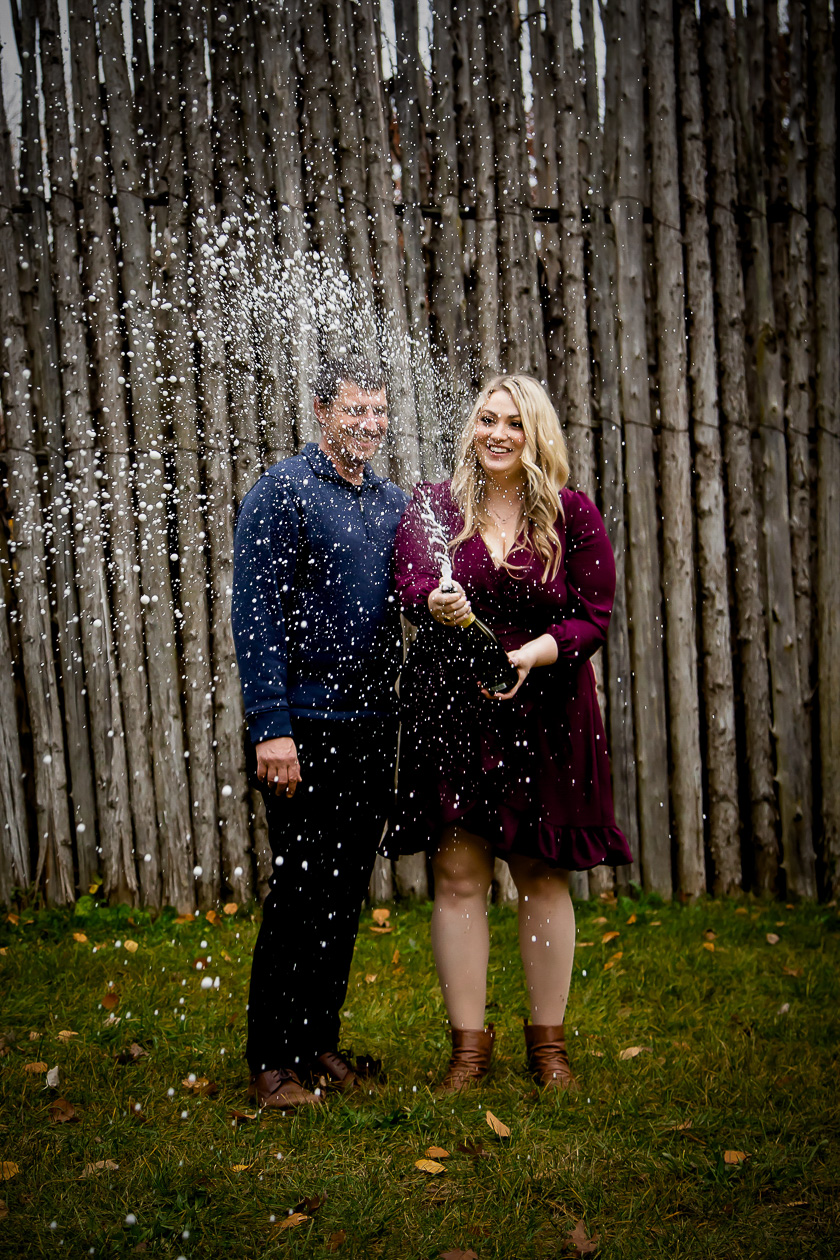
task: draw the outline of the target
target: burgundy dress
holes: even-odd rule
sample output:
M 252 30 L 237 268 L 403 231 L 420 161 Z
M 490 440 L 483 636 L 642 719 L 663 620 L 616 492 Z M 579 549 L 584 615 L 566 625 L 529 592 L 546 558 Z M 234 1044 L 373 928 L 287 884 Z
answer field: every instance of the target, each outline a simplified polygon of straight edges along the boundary
M 439 569 L 419 505 L 419 496 L 425 496 L 450 540 L 464 525 L 447 483 L 418 486 L 397 530 L 395 549 L 396 582 L 404 614 L 419 630 L 400 678 L 402 722 L 396 807 L 383 849 L 391 856 L 435 848 L 443 827 L 455 823 L 490 840 L 499 857 L 514 853 L 541 858 L 564 869 L 579 870 L 631 862 L 631 852 L 614 819 L 608 754 L 590 657 L 604 642 L 615 590 L 615 565 L 602 517 L 587 496 L 565 488 L 556 529 L 562 545 L 562 561 L 557 575 L 542 583 L 543 562 L 524 548 L 515 548 L 507 558 L 519 571 L 496 567 L 479 533 L 458 547 L 453 557 L 453 576 L 464 588 L 476 615 L 493 629 L 508 652 L 547 632 L 558 642 L 558 662 L 533 669 L 512 701 L 484 698 L 472 673 L 461 629 L 438 624 L 428 611 L 427 596 L 439 583 Z

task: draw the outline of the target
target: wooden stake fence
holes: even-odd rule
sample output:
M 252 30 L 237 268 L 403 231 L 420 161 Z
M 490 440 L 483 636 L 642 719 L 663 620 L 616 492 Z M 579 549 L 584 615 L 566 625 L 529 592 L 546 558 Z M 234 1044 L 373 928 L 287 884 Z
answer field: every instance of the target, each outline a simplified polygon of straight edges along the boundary
M 315 434 L 310 391 L 319 360 L 347 345 L 381 358 L 389 380 L 393 436 L 382 468 L 402 484 L 448 474 L 459 419 L 479 383 L 499 367 L 545 378 L 569 434 L 574 483 L 599 501 L 616 553 L 619 582 L 609 645 L 596 663 L 611 746 L 617 814 L 636 860 L 614 876 L 668 896 L 749 891 L 810 898 L 840 893 L 840 291 L 838 287 L 836 14 L 828 2 L 736 0 L 733 19 L 724 0 L 526 0 L 432 0 L 430 64 L 422 62 L 418 0 L 166 0 L 128 8 L 112 0 L 71 0 L 65 33 L 57 0 L 11 0 L 20 68 L 20 130 L 13 137 L 0 110 L 0 463 L 2 470 L 0 665 L 0 903 L 35 882 L 56 905 L 97 887 L 108 899 L 188 910 L 263 893 L 270 870 L 261 805 L 244 780 L 243 717 L 229 621 L 234 510 L 259 473 Z M 376 865 L 373 896 L 427 894 L 423 859 Z M 610 892 L 612 871 L 577 877 L 579 896 Z

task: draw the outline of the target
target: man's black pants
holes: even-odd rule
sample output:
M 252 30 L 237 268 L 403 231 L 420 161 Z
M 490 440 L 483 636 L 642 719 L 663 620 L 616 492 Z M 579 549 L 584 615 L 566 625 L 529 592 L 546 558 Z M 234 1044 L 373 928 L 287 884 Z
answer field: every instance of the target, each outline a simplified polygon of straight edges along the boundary
M 305 1070 L 317 1054 L 338 1048 L 341 1008 L 345 998 L 360 913 L 393 790 L 397 724 L 391 719 L 370 718 L 353 720 L 292 719 L 302 778 L 292 799 L 264 791 L 269 836 L 274 862 L 272 883 L 254 953 L 249 996 L 247 1058 L 252 1073 L 281 1068 Z

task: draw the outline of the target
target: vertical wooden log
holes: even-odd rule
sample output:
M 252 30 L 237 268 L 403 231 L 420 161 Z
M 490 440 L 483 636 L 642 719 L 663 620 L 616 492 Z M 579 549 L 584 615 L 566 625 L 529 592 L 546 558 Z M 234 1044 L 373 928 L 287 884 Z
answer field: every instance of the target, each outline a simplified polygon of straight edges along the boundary
M 196 864 L 203 870 L 197 888 L 199 905 L 204 909 L 218 902 L 220 891 L 220 851 L 217 819 L 210 636 L 207 593 L 208 583 L 200 458 L 199 412 L 193 364 L 193 339 L 190 324 L 193 300 L 189 284 L 189 240 L 190 206 L 187 195 L 180 101 L 178 3 L 159 4 L 155 32 L 155 49 L 159 83 L 160 136 L 155 164 L 156 190 L 167 194 L 165 217 L 157 247 L 161 254 L 159 280 L 165 299 L 159 311 L 165 382 L 161 387 L 161 407 L 172 430 L 176 491 L 179 592 L 179 622 L 190 796 Z M 192 120 L 192 86 L 185 82 L 186 117 Z
M 706 890 L 694 590 L 694 562 L 684 285 L 677 137 L 673 4 L 666 0 L 646 0 L 646 32 L 652 152 L 651 188 L 656 269 L 656 298 L 660 424 L 659 465 L 662 493 L 663 573 L 671 755 L 671 792 L 676 840 L 679 888 L 692 897 Z
M 457 392 L 464 365 L 465 296 L 464 292 L 460 213 L 458 201 L 458 173 L 453 91 L 454 55 L 452 32 L 453 17 L 451 0 L 432 0 L 432 112 L 436 140 L 433 161 L 433 197 L 441 216 L 432 226 L 431 251 L 430 300 L 434 326 L 434 339 L 443 361 L 448 364 L 449 387 L 453 394 Z M 447 446 L 451 449 L 456 436 L 457 416 L 450 409 Z
M 624 496 L 624 449 L 619 384 L 619 357 L 615 300 L 615 236 L 606 210 L 611 201 L 605 134 L 600 124 L 595 49 L 595 32 L 592 0 L 582 0 L 581 13 L 586 71 L 586 104 L 590 157 L 589 290 L 591 334 L 595 369 L 594 393 L 600 421 L 600 481 L 604 519 L 616 561 L 616 594 L 606 647 L 609 738 L 616 819 L 627 837 L 634 860 L 629 867 L 618 868 L 617 877 L 621 887 L 640 880 L 638 808 L 634 740 L 634 721 L 626 585 L 626 559 L 627 545 Z M 615 79 L 617 51 L 615 38 L 607 37 L 607 76 Z M 615 111 L 609 107 L 604 123 L 616 131 Z
M 690 318 L 688 342 L 695 480 L 697 547 L 702 639 L 702 685 L 705 716 L 709 847 L 713 865 L 713 887 L 716 895 L 734 893 L 741 885 L 740 837 L 729 587 L 722 455 L 719 423 L 713 289 L 706 203 L 706 161 L 699 68 L 699 40 L 696 12 L 692 0 L 681 0 L 679 12 L 679 46 L 682 174 L 685 210 L 686 290 Z
M 760 595 L 758 534 L 746 388 L 743 316 L 744 296 L 735 210 L 737 204 L 734 127 L 729 101 L 730 75 L 726 50 L 726 8 L 723 0 L 701 0 L 701 29 L 706 92 L 707 139 L 709 159 L 711 220 L 715 286 L 715 316 L 719 359 L 720 397 L 723 422 L 723 452 L 727 478 L 729 529 L 734 552 L 733 575 L 741 672 L 739 691 L 743 697 L 745 738 L 750 789 L 752 836 L 755 853 L 757 885 L 762 892 L 775 892 L 778 863 L 775 800 L 770 742 L 770 707 L 764 612 Z
M 827 0 L 814 0 L 810 7 L 815 89 L 814 116 L 815 161 L 814 170 L 815 215 L 814 222 L 816 358 L 817 480 L 817 628 L 818 682 L 823 845 L 829 882 L 835 896 L 840 890 L 840 574 L 837 567 L 840 548 L 840 335 L 838 299 L 837 166 L 836 65 Z M 834 11 L 835 38 L 838 17 Z
M 0 348 L 0 387 L 4 417 L 8 485 L 6 493 L 13 522 L 13 534 L 9 548 L 13 561 L 24 679 L 33 745 L 35 811 L 38 831 L 38 856 L 35 883 L 45 874 L 48 900 L 53 904 L 71 904 L 74 898 L 72 831 L 66 779 L 64 739 L 49 618 L 50 601 L 45 550 L 45 531 L 41 508 L 35 447 L 35 428 L 24 318 L 18 284 L 18 250 L 11 208 L 17 201 L 2 86 L 0 81 L 0 319 L 4 332 Z
M 55 307 L 50 270 L 50 253 L 36 75 L 36 18 L 34 0 L 22 0 L 20 11 L 12 7 L 21 66 L 21 195 L 26 198 L 30 209 L 22 219 L 23 236 L 22 247 L 28 264 L 22 282 L 22 298 L 31 358 L 33 393 L 39 444 L 45 453 L 48 478 L 47 500 L 42 509 L 50 538 L 46 547 L 53 591 L 51 602 L 57 627 L 58 665 L 62 694 L 71 799 L 77 844 L 86 850 L 85 864 L 95 863 L 96 809 L 82 649 L 74 569 L 74 524 L 69 511 L 72 505 L 64 468 L 65 455 L 62 428 L 62 399 Z
M 18 725 L 18 716 L 15 692 L 15 665 L 10 638 L 5 579 L 0 584 L 0 904 L 10 905 L 13 887 L 24 888 L 31 883 L 28 825 L 23 787 L 23 773 Z M 7 485 L 14 460 L 13 452 L 8 450 L 4 433 L 2 452 L 4 479 Z M 0 275 L 0 287 L 5 282 L 5 276 Z
M 122 280 L 131 369 L 131 404 L 135 438 L 138 521 L 142 525 L 140 553 L 148 675 L 152 707 L 155 784 L 162 855 L 165 900 L 186 912 L 194 906 L 193 853 L 175 637 L 162 456 L 166 437 L 159 406 L 159 379 L 162 365 L 156 354 L 152 301 L 149 226 L 143 201 L 141 176 L 132 132 L 129 89 L 119 0 L 105 0 L 98 13 L 112 158 L 115 170 L 122 250 Z
M 410 372 L 409 335 L 404 286 L 394 206 L 393 182 L 389 160 L 390 153 L 382 101 L 380 64 L 378 59 L 372 0 L 361 0 L 353 8 L 354 30 L 357 54 L 359 94 L 367 160 L 367 181 L 368 208 L 372 223 L 376 272 L 376 294 L 382 321 L 382 355 L 388 379 L 389 408 L 392 419 L 393 440 L 389 449 L 390 474 L 397 483 L 406 486 L 413 484 L 419 477 L 420 453 L 416 406 Z
M 78 159 L 78 189 L 82 210 L 82 273 L 87 305 L 98 447 L 103 451 L 104 484 L 110 495 L 107 521 L 110 543 L 111 602 L 122 699 L 132 818 L 142 903 L 151 907 L 160 905 L 161 877 L 153 767 L 148 740 L 152 726 L 144 648 L 138 548 L 134 524 L 137 513 L 133 503 L 127 403 L 122 374 L 123 367 L 116 257 L 108 198 L 110 194 L 98 78 L 98 61 L 92 0 L 76 0 L 69 13 L 71 53 Z
M 302 104 L 306 120 L 305 134 L 307 141 L 304 157 L 307 175 L 312 189 L 312 211 L 311 228 L 313 243 L 321 255 L 323 269 L 337 277 L 343 262 L 343 226 L 338 201 L 338 184 L 334 148 L 336 124 L 332 95 L 332 55 L 326 37 L 324 6 L 316 1 L 307 6 L 301 25 Z M 329 356 L 337 353 L 341 344 L 341 331 L 322 327 L 321 332 L 324 349 Z M 321 312 L 315 311 L 316 319 Z
M 145 0 L 130 0 L 131 60 L 134 91 L 134 104 L 137 139 L 141 165 L 149 190 L 152 186 L 154 155 L 158 140 L 159 120 L 156 97 L 156 83 L 151 71 L 145 5 Z
M 51 195 L 52 253 L 52 283 L 57 311 L 61 378 L 69 487 L 76 530 L 75 572 L 89 710 L 104 891 L 113 900 L 133 903 L 139 893 L 132 838 L 125 740 L 107 589 L 103 505 L 110 500 L 94 448 L 87 348 L 67 110 L 67 100 L 57 0 L 39 0 L 40 50 Z M 77 843 L 79 884 L 86 889 L 99 866 L 92 836 L 90 843 Z
M 661 596 L 657 530 L 656 478 L 649 389 L 644 276 L 643 198 L 644 186 L 644 120 L 642 90 L 642 33 L 640 0 L 618 0 L 617 24 L 620 114 L 616 188 L 611 210 L 616 240 L 616 291 L 618 311 L 621 397 L 624 422 L 630 550 L 629 608 L 633 666 L 641 857 L 644 885 L 669 898 L 672 892 L 664 667 L 662 656 Z
M 768 604 L 768 654 L 771 676 L 773 726 L 786 885 L 789 894 L 813 898 L 817 891 L 811 823 L 811 787 L 800 732 L 806 718 L 799 681 L 788 503 L 787 458 L 784 430 L 784 398 L 780 350 L 775 323 L 766 204 L 764 165 L 753 113 L 749 71 L 750 49 L 755 53 L 756 39 L 749 36 L 747 21 L 739 0 L 736 7 L 737 60 L 735 81 L 746 205 L 750 205 L 748 255 L 750 274 L 747 306 L 756 374 L 759 440 L 762 463 L 761 491 L 764 542 L 763 553 Z

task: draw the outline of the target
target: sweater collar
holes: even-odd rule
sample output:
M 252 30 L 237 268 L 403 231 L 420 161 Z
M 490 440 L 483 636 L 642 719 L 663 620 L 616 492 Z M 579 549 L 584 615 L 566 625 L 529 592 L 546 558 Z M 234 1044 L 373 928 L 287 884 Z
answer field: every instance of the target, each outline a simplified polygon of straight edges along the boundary
M 379 476 L 375 473 L 369 464 L 365 464 L 363 470 L 363 481 L 357 486 L 350 482 L 339 473 L 332 462 L 316 443 L 310 442 L 305 445 L 302 452 L 314 474 L 320 478 L 358 490 L 361 490 L 385 483 L 386 479 Z

